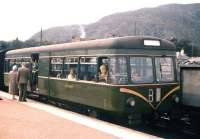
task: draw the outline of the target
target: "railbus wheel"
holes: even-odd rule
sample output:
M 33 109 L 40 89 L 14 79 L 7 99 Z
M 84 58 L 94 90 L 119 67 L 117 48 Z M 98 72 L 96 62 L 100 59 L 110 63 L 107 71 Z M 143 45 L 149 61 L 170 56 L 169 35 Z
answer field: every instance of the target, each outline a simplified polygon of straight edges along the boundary
M 96 110 L 92 110 L 88 109 L 88 116 L 94 118 L 99 118 L 99 114 Z
M 139 114 L 136 114 L 132 115 L 128 115 L 128 119 L 127 124 L 128 122 L 128 127 L 133 128 L 137 128 L 138 127 L 142 124 L 141 115 Z

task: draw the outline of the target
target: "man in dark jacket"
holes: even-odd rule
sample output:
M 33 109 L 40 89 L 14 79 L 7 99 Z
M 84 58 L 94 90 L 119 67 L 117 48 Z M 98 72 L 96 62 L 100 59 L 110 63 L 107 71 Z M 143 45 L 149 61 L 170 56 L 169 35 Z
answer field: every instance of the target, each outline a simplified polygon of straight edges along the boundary
M 27 86 L 29 78 L 29 72 L 28 68 L 26 68 L 24 61 L 22 64 L 22 67 L 18 69 L 18 73 L 17 78 L 19 90 L 19 101 L 26 101 L 26 96 Z

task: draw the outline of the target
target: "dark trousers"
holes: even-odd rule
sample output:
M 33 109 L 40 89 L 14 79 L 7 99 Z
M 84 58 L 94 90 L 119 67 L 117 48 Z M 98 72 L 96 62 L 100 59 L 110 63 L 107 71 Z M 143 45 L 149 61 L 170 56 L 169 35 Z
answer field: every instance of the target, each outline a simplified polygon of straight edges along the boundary
M 19 84 L 19 101 L 25 101 L 26 100 L 27 92 L 27 84 Z

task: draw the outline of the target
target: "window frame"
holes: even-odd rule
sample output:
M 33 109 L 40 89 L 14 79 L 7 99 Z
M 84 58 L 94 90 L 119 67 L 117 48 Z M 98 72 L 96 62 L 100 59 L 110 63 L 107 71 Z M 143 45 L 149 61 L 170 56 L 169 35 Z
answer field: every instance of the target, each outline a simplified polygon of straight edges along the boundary
M 68 80 L 67 77 L 69 73 L 66 72 L 70 72 L 70 70 L 66 70 L 65 66 L 66 67 L 65 65 L 73 65 L 71 64 L 77 65 L 75 69 L 76 73 L 77 81 L 79 78 L 78 79 L 79 73 L 79 63 L 80 59 L 79 61 L 80 57 L 78 56 L 67 56 L 63 57 L 63 69 L 62 78 L 66 79 L 67 80 Z M 70 61 L 66 61 L 66 59 L 74 59 L 73 62 Z M 78 61 L 75 60 L 76 58 L 77 60 Z
M 10 59 L 5 59 L 4 66 L 4 72 L 6 73 L 10 72 L 11 69 L 10 64 Z
M 145 84 L 164 83 L 171 83 L 177 81 L 176 75 L 175 58 L 174 56 L 161 56 L 141 55 L 110 55 L 106 56 L 75 56 L 53 57 L 50 58 L 50 77 L 55 77 L 51 75 L 52 69 L 52 61 L 51 63 L 52 58 L 59 58 L 62 60 L 61 69 L 61 78 L 67 79 L 67 73 L 63 73 L 67 71 L 65 71 L 65 64 L 77 64 L 76 67 L 77 80 L 84 81 L 91 81 L 89 80 L 80 79 L 81 69 L 81 64 L 83 64 L 82 61 L 81 63 L 81 58 L 96 58 L 96 63 L 89 63 L 85 62 L 84 64 L 91 64 L 96 64 L 96 69 L 95 76 L 96 74 L 95 80 L 91 80 L 98 83 L 100 83 L 98 78 L 99 76 L 99 69 L 101 64 L 103 64 L 103 59 L 119 58 L 122 57 L 126 59 L 126 64 L 127 76 L 127 80 L 125 84 L 115 83 L 113 81 L 113 83 L 109 81 L 110 74 L 110 70 L 108 73 L 108 82 L 105 84 L 116 85 L 128 85 L 141 84 Z M 141 82 L 133 82 L 131 78 L 131 67 L 130 62 L 131 57 L 134 57 L 139 58 L 137 57 L 146 58 L 150 58 L 151 60 L 152 72 L 153 78 L 151 82 L 145 82 L 147 81 Z M 157 81 L 156 64 L 156 58 L 170 58 L 172 63 L 171 62 L 173 73 L 173 80 L 167 81 Z M 74 60 L 73 61 L 68 63 L 68 62 L 64 61 L 68 58 L 74 58 Z M 9 60 L 9 65 L 11 59 L 6 59 Z M 20 59 L 18 58 L 17 58 L 16 61 Z M 66 76 L 63 75 L 66 74 Z M 109 64 L 108 62 L 107 64 Z M 22 59 L 21 60 L 22 62 Z
M 13 58 L 9 59 L 9 70 L 10 72 L 12 70 L 12 66 L 15 65 L 17 65 L 17 68 L 21 67 L 22 61 L 22 57 L 15 57 L 17 58 Z M 12 65 L 11 66 L 11 64 L 12 64 Z
M 96 56 L 80 56 L 79 59 L 79 67 L 78 76 L 79 74 L 78 78 L 79 80 L 88 81 L 97 81 L 98 69 L 98 65 L 99 61 L 98 63 L 99 58 Z M 94 74 L 95 72 L 93 80 L 81 79 L 81 77 L 80 77 L 82 74 L 81 69 L 81 65 L 96 65 L 95 71 Z M 87 58 L 93 58 L 97 61 L 94 63 L 95 62 L 91 62 L 91 63 L 86 61 Z M 84 61 L 81 61 L 82 58 L 84 58 Z
M 117 58 L 118 56 L 118 58 L 121 57 L 125 58 L 126 64 L 126 72 L 127 78 L 126 76 L 127 79 L 125 84 L 120 83 L 122 84 L 117 83 L 117 84 L 116 83 L 112 83 L 110 80 L 110 72 L 108 68 L 108 82 L 105 83 L 112 85 L 126 85 L 129 84 L 129 76 L 128 72 L 129 74 L 128 63 L 128 59 L 127 61 L 128 57 L 129 56 L 123 55 L 115 55 L 113 56 L 106 56 L 98 57 L 98 62 L 97 69 L 98 67 L 97 72 L 98 72 L 97 75 L 98 79 L 97 77 L 97 82 L 99 82 L 99 78 L 100 66 L 103 64 L 107 64 L 107 65 L 109 69 L 109 63 L 103 63 L 102 60 L 105 59 Z
M 51 57 L 50 60 L 49 64 L 50 62 L 50 68 L 49 72 L 50 70 L 49 75 L 50 77 L 54 77 L 58 78 L 57 76 L 53 76 L 52 72 L 53 74 L 53 71 L 55 72 L 59 72 L 55 70 L 52 70 L 53 68 L 52 69 L 53 66 L 51 65 L 59 65 L 60 64 L 61 66 L 61 70 L 58 70 L 61 71 L 61 74 L 59 78 L 61 78 L 62 78 L 63 74 L 63 57 Z M 60 63 L 56 62 L 57 63 L 52 63 L 52 59 L 55 58 L 57 59 L 58 58 L 62 59 L 61 60 L 61 65 Z M 57 74 L 58 76 L 58 73 Z

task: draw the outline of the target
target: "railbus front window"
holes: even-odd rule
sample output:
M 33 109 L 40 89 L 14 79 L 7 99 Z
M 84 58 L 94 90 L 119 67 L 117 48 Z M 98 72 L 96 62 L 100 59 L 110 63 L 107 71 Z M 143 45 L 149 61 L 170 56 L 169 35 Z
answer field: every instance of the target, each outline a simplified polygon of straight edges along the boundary
M 173 62 L 172 58 L 168 57 L 157 57 L 156 59 L 155 57 L 156 73 L 156 78 L 158 82 L 167 82 L 174 81 L 174 69 Z
M 146 57 L 130 57 L 130 67 L 131 77 L 131 81 L 134 83 L 152 83 L 153 81 L 153 73 L 152 58 Z
M 108 72 L 109 70 L 108 77 L 108 82 L 112 84 L 127 84 L 128 82 L 127 67 L 127 61 L 126 57 L 121 56 L 119 57 L 112 57 L 108 58 L 107 63 L 108 61 Z

